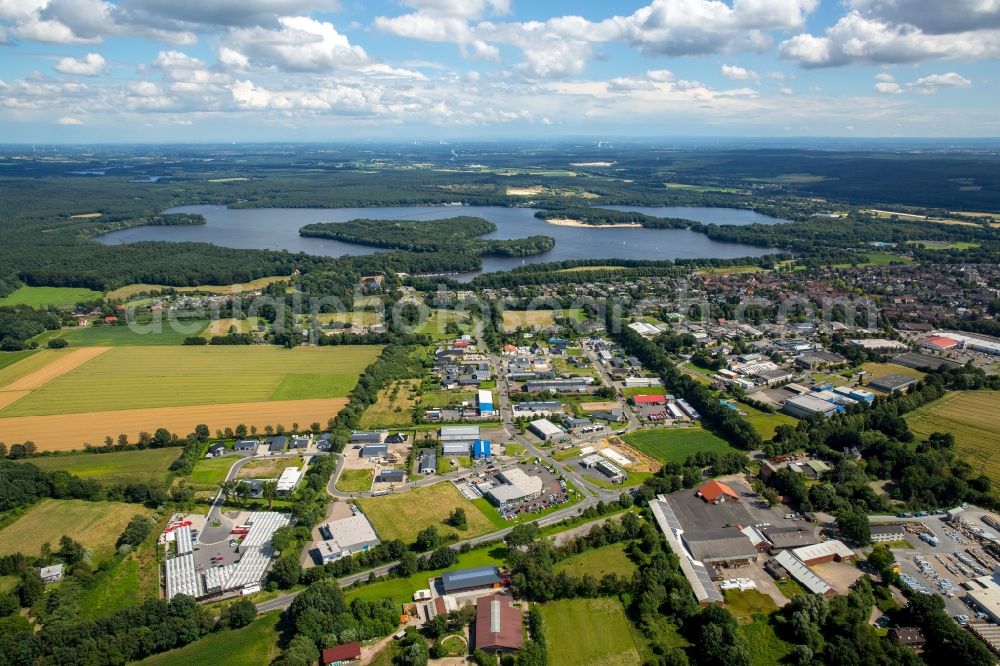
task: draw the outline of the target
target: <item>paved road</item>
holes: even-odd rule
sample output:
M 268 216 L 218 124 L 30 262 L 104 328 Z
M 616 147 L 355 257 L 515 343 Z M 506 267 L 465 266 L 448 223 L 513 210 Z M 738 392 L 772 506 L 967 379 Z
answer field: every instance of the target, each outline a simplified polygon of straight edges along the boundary
M 537 520 L 538 524 L 543 527 L 553 524 L 572 516 L 587 507 L 596 505 L 600 498 L 594 497 L 572 506 L 553 512 Z M 372 569 L 340 578 L 338 582 L 343 588 L 358 582 L 367 580 L 372 575 L 379 576 L 387 574 L 398 562 L 391 562 Z M 288 593 L 284 593 L 273 599 L 257 604 L 257 613 L 261 614 L 276 610 L 282 610 L 288 607 L 300 591 Z M 456 549 L 467 542 L 470 546 L 475 546 L 485 542 L 502 539 L 514 526 L 454 543 L 450 546 Z M 602 517 L 573 528 L 575 530 L 596 523 L 602 522 L 609 517 Z

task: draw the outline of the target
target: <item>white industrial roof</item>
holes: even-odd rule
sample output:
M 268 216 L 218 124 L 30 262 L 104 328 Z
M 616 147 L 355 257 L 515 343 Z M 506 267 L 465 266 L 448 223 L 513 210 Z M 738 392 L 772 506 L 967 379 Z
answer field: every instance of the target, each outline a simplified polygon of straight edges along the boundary
M 493 396 L 491 391 L 483 389 L 478 391 L 478 400 L 480 404 L 487 403 L 493 405 Z
M 781 551 L 775 556 L 775 560 L 785 568 L 793 578 L 809 591 L 816 594 L 827 594 L 833 587 L 822 578 L 816 574 L 791 552 L 787 551 Z
M 179 594 L 185 594 L 196 598 L 202 596 L 200 582 L 193 554 L 184 555 L 166 560 L 165 568 L 166 588 L 166 595 L 168 600 Z
M 440 429 L 441 438 L 449 437 L 447 436 L 457 437 L 461 436 L 466 437 L 478 438 L 480 434 L 480 426 L 442 426 Z
M 277 482 L 277 490 L 280 492 L 287 492 L 293 490 L 297 485 L 302 475 L 302 471 L 297 467 L 288 467 L 283 470 L 282 473 Z
M 193 552 L 192 534 L 189 526 L 183 526 L 175 529 L 175 535 L 176 551 L 177 555 L 183 555 Z
M 836 406 L 829 402 L 820 398 L 808 394 L 793 397 L 786 400 L 786 404 L 790 404 L 807 411 L 818 413 L 826 413 L 835 410 Z
M 367 518 L 363 514 L 359 513 L 350 517 L 332 521 L 326 525 L 330 533 L 337 545 L 342 549 L 349 549 L 357 545 L 378 541 L 378 537 Z
M 792 550 L 795 556 L 803 561 L 807 561 L 822 557 L 833 555 L 842 558 L 849 558 L 854 556 L 854 552 L 851 550 L 839 540 L 828 540 L 813 545 L 800 547 Z
M 549 437 L 561 434 L 563 430 L 547 419 L 542 418 L 531 422 L 530 425 L 535 429 L 542 433 L 545 437 Z

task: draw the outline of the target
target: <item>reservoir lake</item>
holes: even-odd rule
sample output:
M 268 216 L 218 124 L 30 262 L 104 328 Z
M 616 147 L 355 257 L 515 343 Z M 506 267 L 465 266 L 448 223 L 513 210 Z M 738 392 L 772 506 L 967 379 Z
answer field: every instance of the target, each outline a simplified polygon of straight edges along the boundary
M 300 237 L 297 230 L 310 223 L 341 222 L 359 218 L 395 220 L 429 220 L 460 216 L 477 216 L 493 222 L 498 230 L 481 238 L 510 239 L 538 235 L 552 236 L 555 240 L 554 250 L 530 257 L 482 257 L 483 272 L 510 270 L 520 265 L 578 259 L 623 259 L 656 260 L 701 258 L 731 258 L 768 255 L 776 250 L 731 243 L 716 242 L 699 233 L 682 229 L 602 228 L 559 226 L 534 217 L 535 209 L 486 206 L 409 206 L 374 208 L 273 208 L 235 209 L 220 205 L 191 205 L 168 209 L 166 213 L 201 214 L 207 224 L 186 226 L 146 226 L 114 231 L 95 239 L 109 245 L 147 241 L 202 242 L 230 248 L 284 250 L 322 256 L 360 255 L 389 250 L 319 238 Z M 636 211 L 656 216 L 684 218 L 706 223 L 744 225 L 753 223 L 774 224 L 784 221 L 747 210 L 718 208 L 606 206 L 617 210 Z M 474 274 L 461 276 L 469 280 Z

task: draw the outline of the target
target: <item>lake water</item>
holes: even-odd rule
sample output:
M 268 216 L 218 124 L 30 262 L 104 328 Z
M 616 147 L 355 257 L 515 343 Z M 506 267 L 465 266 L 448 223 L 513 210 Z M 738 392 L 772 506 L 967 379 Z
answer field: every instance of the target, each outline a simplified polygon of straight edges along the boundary
M 770 249 L 710 240 L 702 234 L 682 229 L 611 228 L 584 228 L 553 225 L 534 217 L 535 209 L 496 207 L 449 207 L 435 206 L 321 209 L 233 209 L 216 205 L 194 205 L 169 209 L 167 213 L 202 214 L 206 220 L 206 225 L 180 226 L 145 226 L 115 231 L 96 238 L 101 243 L 115 244 L 145 241 L 203 242 L 231 248 L 299 251 L 321 256 L 361 255 L 388 250 L 317 238 L 300 237 L 297 230 L 310 223 L 342 222 L 358 218 L 428 220 L 464 215 L 481 217 L 495 223 L 497 230 L 483 238 L 510 239 L 545 234 L 555 239 L 555 248 L 545 254 L 521 258 L 483 257 L 483 272 L 508 270 L 520 265 L 577 259 L 627 259 L 658 260 L 696 258 L 731 258 L 763 255 L 776 252 Z M 656 208 L 615 207 L 620 210 L 661 211 L 652 214 L 718 223 L 747 224 L 754 222 L 774 223 L 781 221 L 744 210 L 688 207 Z

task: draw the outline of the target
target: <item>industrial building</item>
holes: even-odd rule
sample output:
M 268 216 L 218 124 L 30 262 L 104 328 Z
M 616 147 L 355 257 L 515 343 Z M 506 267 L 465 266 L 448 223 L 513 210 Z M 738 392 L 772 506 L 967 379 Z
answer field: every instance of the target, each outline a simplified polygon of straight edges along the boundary
M 323 563 L 356 553 L 366 551 L 378 544 L 379 539 L 367 518 L 359 512 L 350 517 L 332 521 L 323 525 L 319 529 L 320 533 L 324 540 L 318 544 L 320 559 Z
M 405 472 L 401 469 L 381 469 L 378 474 L 375 481 L 379 483 L 403 483 L 405 476 Z
M 871 525 L 870 529 L 871 535 L 871 541 L 874 543 L 884 543 L 905 540 L 905 531 L 902 525 Z
M 623 381 L 623 386 L 626 388 L 650 388 L 662 386 L 662 380 L 656 377 L 626 377 Z
M 370 460 L 387 457 L 388 453 L 388 444 L 380 443 L 376 444 L 365 444 L 361 450 L 360 456 Z
M 478 459 L 482 459 L 491 457 L 491 441 L 489 440 L 478 439 L 473 441 L 472 452 L 473 458 Z
M 738 502 L 740 498 L 738 494 L 729 486 L 716 480 L 711 480 L 696 491 L 696 495 L 700 497 L 709 503 L 718 504 L 728 502 Z
M 522 415 L 532 417 L 562 413 L 562 403 L 555 401 L 530 401 L 526 402 L 514 403 L 512 408 L 515 415 Z
M 690 532 L 684 532 L 681 537 L 685 547 L 694 559 L 705 564 L 728 566 L 743 566 L 756 561 L 758 556 L 758 551 L 748 536 L 736 527 L 726 527 L 709 530 L 701 530 Z
M 1000 585 L 994 582 L 990 576 L 984 576 L 970 581 L 967 596 L 978 611 L 986 614 L 991 622 L 1000 623 Z
M 476 439 L 480 439 L 480 428 L 477 424 L 470 426 L 442 426 L 440 429 L 440 439 L 445 448 L 444 455 L 468 455 L 470 449 L 473 443 Z M 464 453 L 458 454 L 449 452 L 447 446 L 454 445 L 453 449 L 457 449 L 460 445 L 464 446 Z
M 529 381 L 525 383 L 525 391 L 529 393 L 539 393 L 547 391 L 558 393 L 586 393 L 593 381 L 593 378 L 587 377 L 572 379 L 559 379 L 539 380 Z
M 422 454 L 419 461 L 418 470 L 420 474 L 427 474 L 429 475 L 436 474 L 436 455 L 433 451 L 429 450 Z
M 958 347 L 960 343 L 956 340 L 952 338 L 944 336 L 930 336 L 919 341 L 919 346 L 936 351 L 946 351 Z
M 283 495 L 294 491 L 302 477 L 302 471 L 297 467 L 288 467 L 283 470 L 277 482 L 277 489 L 278 493 Z
M 972 350 L 977 352 L 996 355 L 1000 354 L 1000 339 L 992 336 L 968 332 L 963 332 L 946 330 L 944 331 L 935 331 L 934 334 L 943 336 L 957 341 L 963 348 Z
M 794 579 L 808 591 L 814 594 L 830 597 L 835 595 L 835 591 L 829 583 L 815 573 L 801 560 L 794 555 L 792 551 L 781 551 L 774 558 L 788 573 Z
M 792 553 L 807 566 L 811 566 L 835 561 L 840 562 L 850 562 L 856 555 L 839 540 L 828 540 L 813 545 L 792 549 Z
M 788 527 L 784 528 L 771 527 L 760 530 L 762 534 L 769 541 L 771 552 L 782 550 L 793 549 L 816 544 L 820 542 L 815 529 L 800 527 Z
M 631 399 L 634 405 L 639 406 L 641 405 L 646 406 L 665 406 L 667 402 L 667 399 L 665 395 L 652 395 L 641 394 L 637 395 L 633 395 Z
M 483 417 L 491 417 L 495 415 L 493 396 L 491 391 L 487 390 L 479 390 L 477 400 L 479 412 L 479 415 Z
M 583 457 L 580 462 L 583 467 L 588 469 L 593 468 L 600 472 L 609 479 L 612 483 L 621 483 L 627 478 L 625 473 L 615 465 L 598 454 L 594 453 Z
M 447 456 L 468 456 L 470 452 L 470 444 L 463 442 L 451 442 L 442 444 L 442 455 Z
M 475 638 L 474 648 L 491 654 L 515 652 L 523 646 L 522 616 L 521 610 L 513 605 L 512 600 L 509 596 L 495 594 L 479 598 L 476 603 Z
M 658 495 L 656 499 L 650 500 L 649 505 L 657 524 L 664 535 L 670 547 L 671 551 L 677 554 L 681 570 L 687 579 L 699 605 L 720 604 L 724 603 L 724 598 L 712 581 L 712 577 L 707 567 L 702 563 L 694 559 L 682 545 L 680 540 L 683 530 L 677 518 L 664 495 Z
M 890 374 L 871 379 L 868 383 L 868 386 L 882 392 L 891 394 L 902 391 L 917 383 L 917 379 L 905 375 L 895 374 Z
M 446 572 L 441 575 L 442 587 L 446 594 L 451 594 L 489 588 L 499 589 L 504 581 L 498 566 L 493 565 Z
M 541 478 L 529 475 L 519 468 L 516 467 L 500 472 L 499 476 L 505 484 L 489 489 L 487 493 L 490 500 L 501 509 L 511 505 L 539 497 L 542 493 L 543 485 Z
M 562 429 L 547 419 L 543 418 L 530 422 L 529 426 L 529 430 L 543 441 L 546 442 L 553 438 L 565 434 Z
M 807 394 L 793 397 L 786 400 L 782 409 L 790 415 L 799 418 L 806 418 L 817 415 L 825 417 L 830 417 L 838 412 L 838 406 L 832 403 L 817 397 Z
M 350 443 L 355 444 L 380 444 L 384 442 L 387 432 L 371 431 L 353 431 L 350 438 Z

